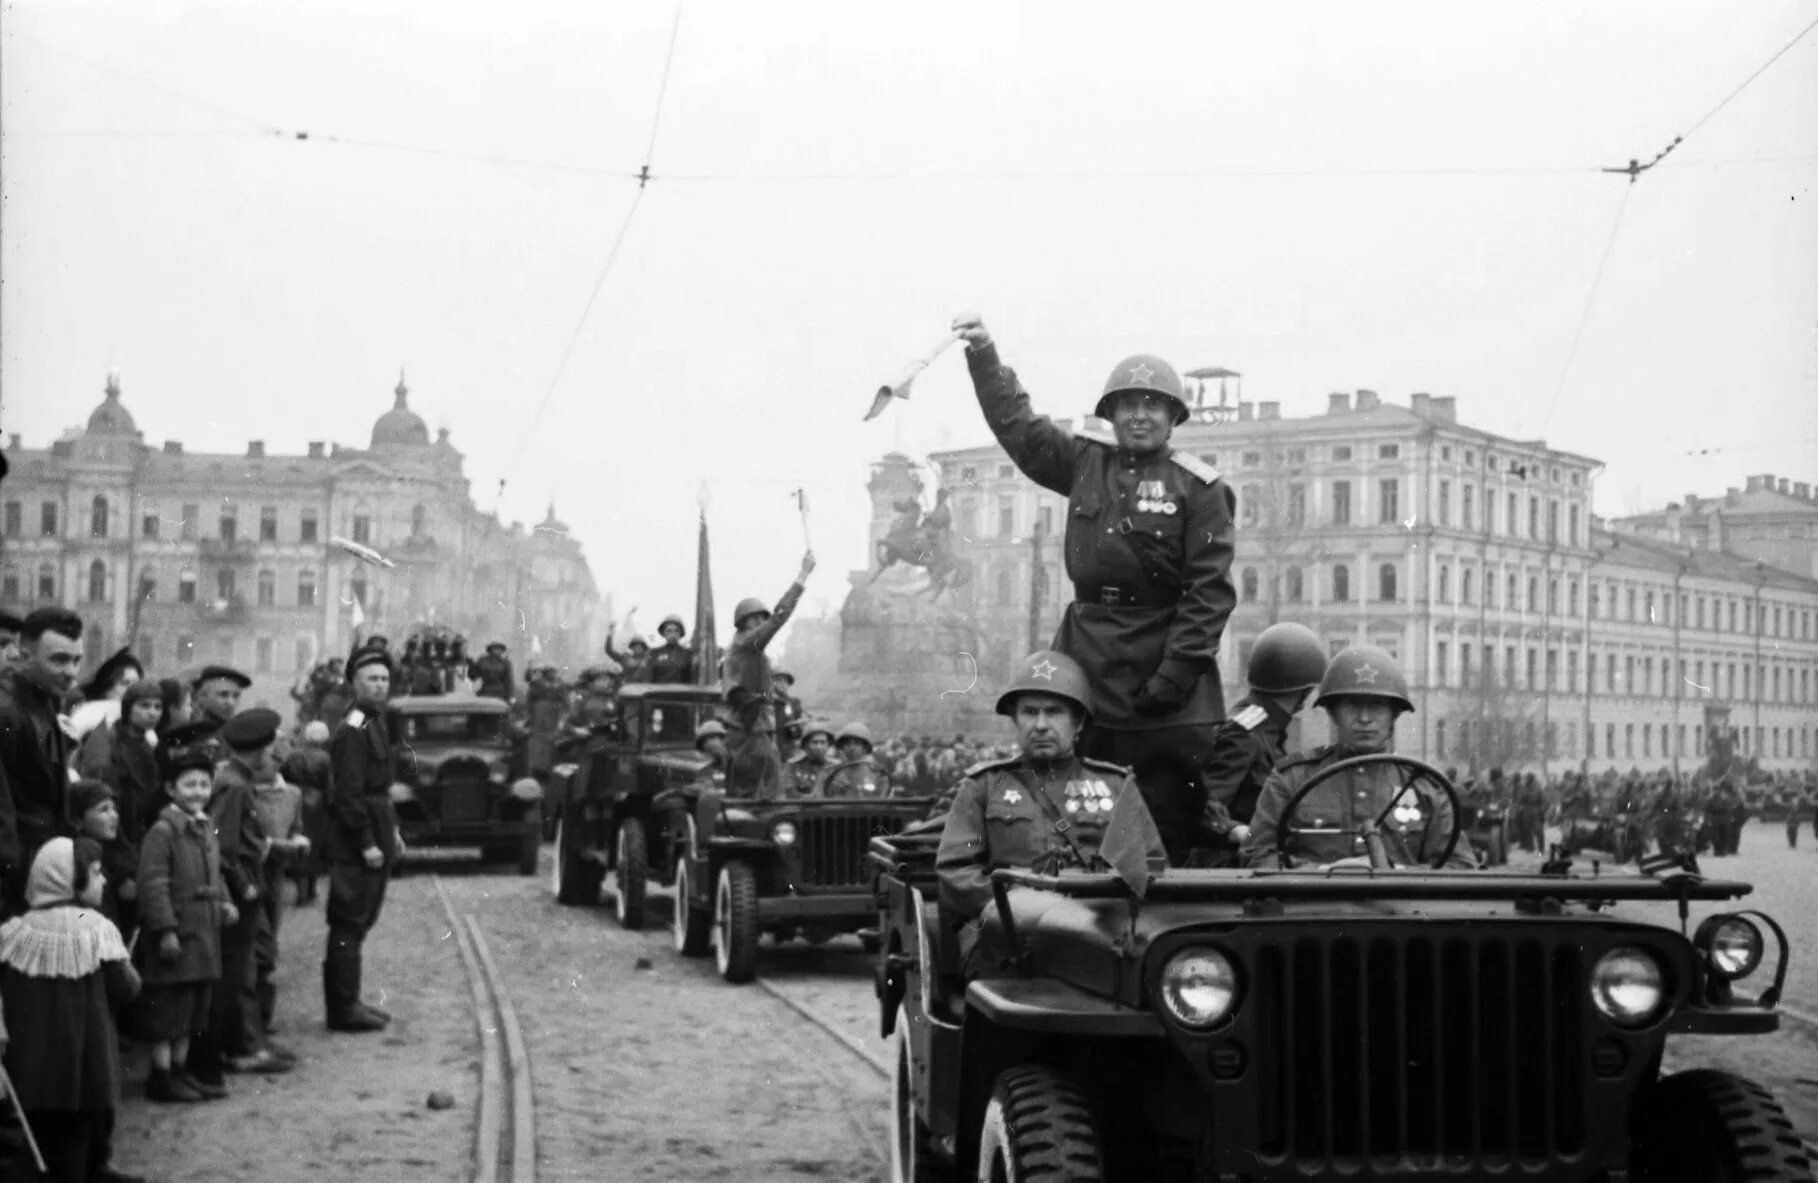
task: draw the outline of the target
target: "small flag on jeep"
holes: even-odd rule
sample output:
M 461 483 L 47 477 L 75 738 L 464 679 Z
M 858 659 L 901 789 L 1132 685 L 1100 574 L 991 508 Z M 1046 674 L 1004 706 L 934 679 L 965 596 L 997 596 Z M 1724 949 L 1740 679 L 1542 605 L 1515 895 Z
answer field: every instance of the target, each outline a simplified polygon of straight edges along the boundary
M 1138 900 L 1144 898 L 1151 878 L 1150 851 L 1161 851 L 1161 842 L 1154 821 L 1133 781 L 1126 781 L 1119 792 L 1101 841 L 1099 854 Z

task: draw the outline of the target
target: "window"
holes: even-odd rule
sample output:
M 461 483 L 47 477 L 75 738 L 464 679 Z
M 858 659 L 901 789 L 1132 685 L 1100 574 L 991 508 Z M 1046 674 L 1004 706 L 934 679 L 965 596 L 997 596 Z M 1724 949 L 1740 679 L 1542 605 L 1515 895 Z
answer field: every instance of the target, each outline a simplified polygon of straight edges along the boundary
M 1643 661 L 1643 675 L 1641 687 L 1639 692 L 1643 695 L 1652 695 L 1654 691 L 1654 661 L 1652 657 L 1645 657 Z
M 237 536 L 237 518 L 232 510 L 224 510 L 219 518 L 219 537 L 222 542 L 233 543 Z
M 1334 565 L 1332 573 L 1332 593 L 1334 601 L 1345 602 L 1349 601 L 1349 576 L 1348 569 L 1344 564 Z
M 1580 511 L 1578 505 L 1569 506 L 1568 515 L 1569 528 L 1568 544 L 1575 546 L 1582 545 L 1580 538 Z M 1575 483 L 1578 474 L 1574 474 Z
M 1381 459 L 1395 459 L 1399 457 L 1399 445 L 1391 443 L 1378 445 L 1378 457 Z
M 263 570 L 259 572 L 257 584 L 257 604 L 262 607 L 270 607 L 275 605 L 275 572 L 268 570 Z
M 88 575 L 87 598 L 90 603 L 107 603 L 107 568 L 104 560 L 96 559 L 89 566 Z
M 1043 534 L 1052 534 L 1054 528 L 1053 517 L 1053 507 L 1048 505 L 1038 506 L 1036 530 Z
M 1434 684 L 1440 686 L 1447 685 L 1450 645 L 1445 641 L 1438 641 L 1435 646 L 1434 679 Z
M 41 513 L 40 532 L 41 536 L 52 537 L 57 534 L 58 516 L 56 502 L 41 502 Z
M 1242 601 L 1253 602 L 1258 598 L 1258 572 L 1253 568 L 1246 568 L 1242 571 L 1240 580 L 1241 588 L 1240 593 Z
M 1351 521 L 1351 483 L 1347 480 L 1335 480 L 1332 485 L 1332 522 L 1336 525 L 1348 525 Z
M 1567 615 L 1573 618 L 1577 618 L 1579 614 L 1579 581 L 1575 578 L 1568 581 L 1567 610 Z
M 1728 626 L 1730 632 L 1737 632 L 1737 602 L 1731 599 L 1728 603 Z
M 1473 605 L 1474 587 L 1474 569 L 1466 568 L 1461 571 L 1460 602 L 1465 605 Z
M 1287 518 L 1290 525 L 1300 526 L 1307 522 L 1306 503 L 1306 485 L 1297 483 L 1289 485 L 1288 494 Z
M 1448 565 L 1442 564 L 1438 567 L 1437 578 L 1437 598 L 1440 603 L 1450 603 L 1450 569 Z
M 1451 481 L 1442 479 L 1438 482 L 1437 505 L 1438 518 L 1440 525 L 1451 526 Z
M 316 574 L 312 569 L 304 568 L 298 572 L 297 603 L 299 607 L 315 607 L 317 591 Z
M 971 482 L 976 480 L 976 466 L 962 466 L 960 473 L 960 480 L 964 482 Z
M 266 506 L 261 508 L 260 529 L 259 537 L 261 542 L 276 542 L 278 538 L 278 512 L 276 506 Z
M 179 666 L 188 664 L 193 662 L 195 654 L 195 644 L 193 636 L 181 635 L 177 639 L 177 656 L 176 661 Z
M 1637 619 L 1637 593 L 1635 588 L 1629 586 L 1626 590 L 1627 619 L 1633 621 Z
M 1013 536 L 1014 530 L 1014 501 L 1008 497 L 1000 498 L 998 509 L 998 533 L 1000 537 L 1008 538 Z
M 139 578 L 137 594 L 140 602 L 155 602 L 157 592 L 157 574 L 155 568 L 147 566 L 139 574 Z
M 57 599 L 55 566 L 48 562 L 40 565 L 38 573 L 38 582 L 37 599 L 47 601 L 53 601 Z
M 1436 758 L 1445 759 L 1447 755 L 1446 741 L 1447 735 L 1447 724 L 1443 719 L 1435 722 L 1435 740 Z
M 1389 478 L 1379 481 L 1379 522 L 1387 524 L 1400 522 L 1399 509 L 1399 478 Z
M 197 595 L 197 578 L 194 572 L 190 570 L 183 570 L 179 575 L 178 603 L 191 604 L 196 603 Z
M 8 537 L 18 537 L 22 532 L 22 503 L 16 500 L 6 501 L 4 508 L 4 534 Z
M 199 517 L 199 509 L 198 505 L 192 503 L 182 505 L 182 520 L 180 526 L 180 536 L 182 540 L 194 540 L 197 536 Z
M 142 518 L 142 537 L 148 539 L 158 539 L 161 531 L 161 524 L 158 512 L 154 508 L 145 512 Z
M 1390 563 L 1384 563 L 1379 568 L 1378 576 L 1379 588 L 1378 599 L 1384 602 L 1394 602 L 1397 597 L 1397 574 L 1395 566 Z
M 1558 682 L 1558 655 L 1556 649 L 1548 648 L 1545 655 L 1545 666 L 1546 686 L 1550 689 L 1560 689 Z
M 1467 483 L 1461 486 L 1461 497 L 1460 524 L 1465 530 L 1474 529 L 1474 507 L 1475 489 L 1473 485 Z
M 1548 583 L 1547 594 L 1547 614 L 1556 616 L 1559 612 L 1559 598 L 1560 586 L 1558 578 L 1551 578 Z
M 1333 461 L 1338 462 L 1350 461 L 1352 458 L 1352 448 L 1349 446 L 1338 445 L 1333 447 L 1332 452 L 1332 457 Z
M 268 637 L 258 637 L 255 644 L 255 672 L 268 673 L 272 671 L 273 661 L 273 640 Z
M 371 544 L 372 538 L 371 517 L 364 514 L 359 514 L 354 516 L 352 524 L 353 541 L 362 544 Z
M 1240 462 L 1240 467 L 1256 467 L 1261 465 L 1262 459 L 1260 451 L 1246 451 L 1241 453 Z
M 1517 526 L 1519 518 L 1519 494 L 1512 492 L 1507 495 L 1507 511 L 1504 525 L 1506 533 L 1513 538 L 1517 533 Z
M 93 498 L 91 505 L 90 537 L 103 538 L 108 537 L 110 509 L 107 499 L 103 496 L 98 495 Z
M 1256 524 L 1261 496 L 1260 486 L 1253 484 L 1247 484 L 1242 487 L 1239 499 L 1241 524 L 1248 526 Z
M 312 509 L 306 509 L 302 511 L 300 522 L 300 541 L 307 543 L 313 543 L 317 541 L 318 521 L 316 511 Z
M 1459 645 L 1460 685 L 1469 687 L 1472 683 L 1471 654 L 1471 647 L 1467 644 Z
M 1643 725 L 1642 733 L 1643 743 L 1643 753 L 1644 757 L 1652 757 L 1653 723 L 1647 723 Z
M 1529 689 L 1537 689 L 1541 687 L 1538 678 L 1538 651 L 1530 646 L 1526 651 L 1525 657 L 1526 661 L 1525 670 L 1526 679 L 1525 686 Z
M 299 671 L 310 668 L 312 655 L 314 648 L 311 637 L 300 636 L 295 639 L 295 645 L 293 657 L 293 669 Z
M 1549 500 L 1547 508 L 1547 542 L 1554 544 L 1559 543 L 1560 503 L 1555 500 Z
M 1497 471 L 1499 464 L 1498 458 L 1492 455 L 1486 456 L 1485 465 L 1488 471 Z
M 1637 693 L 1635 682 L 1635 659 L 1632 655 L 1624 657 L 1623 688 L 1624 692 L 1632 695 Z
M 1528 530 L 1527 536 L 1531 539 L 1538 539 L 1540 535 L 1540 498 L 1535 495 L 1530 495 L 1529 501 Z
M 1507 610 L 1518 611 L 1520 607 L 1519 586 L 1519 575 L 1515 572 L 1510 572 L 1507 577 L 1506 596 L 1504 606 Z
M 235 598 L 236 588 L 236 572 L 230 568 L 222 568 L 217 571 L 217 599 L 223 601 L 231 601 Z
M 1012 573 L 1007 567 L 998 569 L 996 580 L 996 594 L 1000 603 L 1013 603 L 1012 580 Z
M 1647 591 L 1644 597 L 1646 622 L 1651 624 L 1657 623 L 1656 612 L 1655 595 L 1654 591 Z
M 18 572 L 8 567 L 4 572 L 0 572 L 0 599 L 10 602 L 17 601 L 20 597 L 20 581 Z
M 997 477 L 1000 479 L 1010 479 L 1014 477 L 1015 473 L 1013 464 L 1000 464 L 997 469 Z
M 1445 445 L 1440 447 L 1440 456 L 1442 461 L 1449 462 L 1452 460 L 1453 452 L 1452 446 Z
M 1292 603 L 1300 603 L 1304 597 L 1303 578 L 1301 569 L 1297 567 L 1291 567 L 1286 570 L 1285 577 L 1285 583 L 1286 599 Z
M 1632 759 L 1635 754 L 1635 744 L 1634 740 L 1635 726 L 1632 722 L 1624 725 L 1625 756 Z

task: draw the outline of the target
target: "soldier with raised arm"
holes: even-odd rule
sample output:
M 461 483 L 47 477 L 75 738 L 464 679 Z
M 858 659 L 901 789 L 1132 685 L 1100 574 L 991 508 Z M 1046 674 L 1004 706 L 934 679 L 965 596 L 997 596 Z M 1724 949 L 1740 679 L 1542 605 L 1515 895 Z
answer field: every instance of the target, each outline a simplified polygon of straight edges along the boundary
M 792 615 L 803 593 L 806 579 L 816 566 L 812 551 L 803 555 L 798 576 L 772 609 L 753 596 L 740 601 L 734 612 L 735 635 L 725 651 L 722 685 L 733 715 L 730 764 L 727 778 L 729 794 L 773 798 L 782 795 L 783 768 L 775 737 L 778 725 L 771 664 L 765 649 Z

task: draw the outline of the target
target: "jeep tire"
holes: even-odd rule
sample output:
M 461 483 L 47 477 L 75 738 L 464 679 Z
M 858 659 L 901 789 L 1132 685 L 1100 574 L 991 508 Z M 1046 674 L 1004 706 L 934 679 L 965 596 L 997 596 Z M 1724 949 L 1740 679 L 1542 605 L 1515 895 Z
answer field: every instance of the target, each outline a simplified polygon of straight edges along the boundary
M 952 1174 L 933 1159 L 932 1134 L 915 1110 L 915 1070 L 909 1020 L 904 1008 L 899 1006 L 896 1013 L 894 1038 L 895 1048 L 891 1109 L 889 1178 L 892 1183 L 949 1183 Z
M 747 983 L 754 978 L 760 933 L 757 885 L 754 872 L 749 864 L 733 857 L 722 866 L 715 885 L 711 938 L 717 969 L 724 980 L 736 984 Z
M 648 867 L 644 824 L 638 817 L 626 817 L 619 826 L 616 835 L 616 870 L 615 917 L 623 928 L 632 931 L 641 931 L 645 920 Z
M 1770 1092 L 1752 1081 L 1719 1070 L 1699 1069 L 1664 1077 L 1641 1101 L 1632 1124 L 1633 1158 L 1632 1165 L 1634 1183 L 1673 1183 L 1694 1179 L 1707 1183 L 1808 1183 L 1813 1177 L 1811 1159 L 1782 1107 Z
M 583 858 L 568 831 L 565 815 L 558 815 L 554 845 L 552 881 L 557 903 L 568 906 L 592 906 L 598 904 L 604 877 L 604 868 L 596 861 Z
M 1101 1183 L 1105 1179 L 1098 1134 L 1081 1090 L 1064 1076 L 1046 1065 L 1025 1065 L 1004 1070 L 998 1077 L 985 1113 L 980 1137 L 977 1178 L 1015 1183 Z
M 683 848 L 676 856 L 674 879 L 674 915 L 673 932 L 676 951 L 683 956 L 701 956 L 709 950 L 713 920 L 712 909 L 696 906 L 692 898 L 693 890 L 692 878 L 688 870 L 688 852 Z

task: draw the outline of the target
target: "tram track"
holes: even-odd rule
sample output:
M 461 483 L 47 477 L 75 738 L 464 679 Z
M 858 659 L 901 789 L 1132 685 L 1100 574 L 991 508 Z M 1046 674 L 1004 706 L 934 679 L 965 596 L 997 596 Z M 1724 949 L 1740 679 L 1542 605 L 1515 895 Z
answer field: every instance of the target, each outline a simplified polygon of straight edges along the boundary
M 535 1183 L 535 1112 L 527 1050 L 519 1021 L 481 927 L 473 914 L 457 914 L 439 876 L 430 877 L 468 978 L 481 1057 L 481 1073 L 471 1183 Z
M 887 1063 L 815 1007 L 790 993 L 769 980 L 760 976 L 752 979 L 752 984 L 803 1021 L 821 1031 L 882 1080 L 889 1080 L 891 1073 Z M 869 1153 L 880 1166 L 888 1170 L 890 1158 L 887 1140 L 882 1130 L 877 1128 L 876 1113 L 862 1113 L 854 1106 L 850 1093 L 817 1062 L 813 1062 L 816 1069 L 836 1091 L 846 1121 Z

